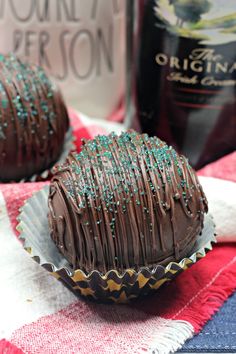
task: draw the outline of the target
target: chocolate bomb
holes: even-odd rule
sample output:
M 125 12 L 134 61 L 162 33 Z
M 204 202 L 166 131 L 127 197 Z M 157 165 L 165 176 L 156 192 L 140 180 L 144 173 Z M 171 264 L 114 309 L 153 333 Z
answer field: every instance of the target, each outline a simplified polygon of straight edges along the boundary
M 194 171 L 189 164 L 186 158 L 180 155 L 170 146 L 156 137 L 151 137 L 131 131 L 118 136 L 113 133 L 107 136 L 97 136 L 94 140 L 84 141 L 82 151 L 78 154 L 73 152 L 69 155 L 65 164 L 57 166 L 50 187 L 48 216 L 51 236 L 60 251 L 66 258 L 74 269 L 80 269 L 88 273 L 95 269 L 103 273 L 115 269 L 121 272 L 130 268 L 137 270 L 141 267 L 154 267 L 159 264 L 165 265 L 172 261 L 178 261 L 188 255 L 203 227 L 204 214 L 207 210 L 207 201 Z
M 69 126 L 69 121 L 66 108 L 59 90 L 49 78 L 41 67 L 24 63 L 13 55 L 4 56 L 0 54 L 0 182 L 15 181 L 29 178 L 35 174 L 39 174 L 45 170 L 50 168 L 58 159 L 62 150 L 65 134 Z

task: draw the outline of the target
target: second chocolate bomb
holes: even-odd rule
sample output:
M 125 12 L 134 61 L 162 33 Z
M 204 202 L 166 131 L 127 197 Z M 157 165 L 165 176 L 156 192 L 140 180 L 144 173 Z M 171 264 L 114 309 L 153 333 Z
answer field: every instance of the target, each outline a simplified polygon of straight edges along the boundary
M 58 87 L 54 85 L 43 69 L 37 66 L 29 64 L 23 62 L 13 55 L 4 56 L 0 55 L 0 182 L 18 181 L 22 179 L 28 179 L 35 174 L 37 175 L 50 168 L 58 159 L 63 148 L 64 138 L 69 126 L 69 119 L 65 105 Z

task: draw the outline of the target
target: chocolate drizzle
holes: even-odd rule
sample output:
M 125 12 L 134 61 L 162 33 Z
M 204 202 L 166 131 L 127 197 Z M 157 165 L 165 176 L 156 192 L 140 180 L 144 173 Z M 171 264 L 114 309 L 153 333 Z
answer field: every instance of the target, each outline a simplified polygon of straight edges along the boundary
M 42 68 L 22 62 L 13 55 L 4 56 L 0 54 L 0 181 L 4 182 L 13 180 L 17 181 L 23 178 L 29 178 L 34 174 L 38 174 L 51 167 L 57 160 L 61 152 L 65 135 L 69 125 L 68 116 L 64 102 L 58 89 L 50 80 L 45 73 Z
M 80 269 L 89 272 L 95 269 L 104 273 L 112 268 L 121 271 L 130 268 L 138 269 L 142 266 L 153 267 L 158 264 L 166 264 L 171 261 L 177 261 L 186 256 L 193 246 L 203 226 L 204 212 L 207 212 L 207 201 L 193 169 L 189 165 L 185 157 L 178 155 L 174 149 L 155 137 L 149 137 L 145 134 L 140 135 L 133 131 L 117 135 L 113 133 L 108 136 L 98 136 L 93 140 L 84 142 L 82 151 L 78 154 L 74 153 L 69 155 L 65 164 L 57 167 L 50 186 L 49 207 L 49 221 L 52 238 L 58 247 L 75 269 Z

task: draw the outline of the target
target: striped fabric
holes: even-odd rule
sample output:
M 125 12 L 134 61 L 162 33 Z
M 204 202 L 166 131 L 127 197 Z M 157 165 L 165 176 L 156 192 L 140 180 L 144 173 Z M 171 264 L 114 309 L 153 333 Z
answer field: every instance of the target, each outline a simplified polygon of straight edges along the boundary
M 15 228 L 17 221 L 18 210 L 24 201 L 48 182 L 0 185 L 0 280 L 1 284 L 0 299 L 0 353 L 14 354 L 27 353 L 44 354 L 71 353 L 94 353 L 99 354 L 114 353 L 171 353 L 180 348 L 186 340 L 200 331 L 205 324 L 235 289 L 236 281 L 236 260 L 235 225 L 232 220 L 236 210 L 235 202 L 233 196 L 236 191 L 236 183 L 202 176 L 202 182 L 210 203 L 211 212 L 215 215 L 216 225 L 221 237 L 220 242 L 208 255 L 149 298 L 139 300 L 127 305 L 103 305 L 89 302 L 79 299 L 29 257 L 18 240 Z M 121 127 L 117 124 L 106 123 L 98 124 L 81 115 L 70 112 L 76 140 L 76 146 L 79 150 L 81 137 L 90 138 L 99 133 L 106 133 L 111 130 L 119 131 Z M 235 157 L 233 154 L 202 170 L 201 174 L 234 179 L 235 174 L 229 171 Z M 223 205 L 223 210 L 219 210 L 219 205 Z

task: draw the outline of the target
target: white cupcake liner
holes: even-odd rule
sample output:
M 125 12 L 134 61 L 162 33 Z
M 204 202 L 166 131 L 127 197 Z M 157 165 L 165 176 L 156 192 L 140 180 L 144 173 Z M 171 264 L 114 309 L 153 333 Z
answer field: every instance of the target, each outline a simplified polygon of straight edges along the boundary
M 30 198 L 25 203 L 21 209 L 18 219 L 19 223 L 17 229 L 20 233 L 20 238 L 24 243 L 24 248 L 30 253 L 31 257 L 58 279 L 60 280 L 78 295 L 83 295 L 91 299 L 101 302 L 111 302 L 124 303 L 134 298 L 145 295 L 157 289 L 163 284 L 171 280 L 177 275 L 192 265 L 205 256 L 208 251 L 212 249 L 212 244 L 216 242 L 214 221 L 210 215 L 205 216 L 204 225 L 201 236 L 199 236 L 189 256 L 183 259 L 179 262 L 171 262 L 166 266 L 158 265 L 150 270 L 148 267 L 140 267 L 139 272 L 132 269 L 128 269 L 121 273 L 116 270 L 111 270 L 102 275 L 99 271 L 95 270 L 87 274 L 79 269 L 74 271 L 66 259 L 58 250 L 50 236 L 47 216 L 48 212 L 48 202 L 49 186 L 45 186 L 44 188 L 37 192 Z

